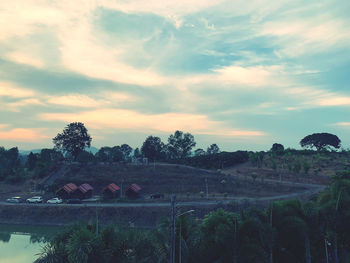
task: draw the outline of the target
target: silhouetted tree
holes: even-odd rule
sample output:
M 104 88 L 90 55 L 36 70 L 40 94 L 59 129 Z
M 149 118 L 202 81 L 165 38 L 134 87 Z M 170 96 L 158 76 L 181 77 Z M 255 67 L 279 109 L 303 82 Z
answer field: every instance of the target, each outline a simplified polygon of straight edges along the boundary
M 300 142 L 301 147 L 307 148 L 311 148 L 315 147 L 318 151 L 325 149 L 329 147 L 334 147 L 335 149 L 339 149 L 341 144 L 341 141 L 336 135 L 328 133 L 314 133 L 303 138 Z
M 134 157 L 138 158 L 142 157 L 142 154 L 139 148 L 136 148 L 134 151 L 133 156 L 134 154 Z
M 33 154 L 33 152 L 29 152 L 31 153 L 29 154 L 27 159 L 26 166 L 30 171 L 34 169 L 37 161 L 38 159 L 37 154 Z
M 278 143 L 274 143 L 272 146 L 271 150 L 270 151 L 274 153 L 279 154 L 283 153 L 284 149 L 284 146 L 283 145 Z
M 63 131 L 62 133 L 57 134 L 57 136 L 53 138 L 53 142 L 55 146 L 55 148 L 60 149 L 65 153 L 70 154 L 73 158 L 75 160 L 79 153 L 85 149 L 86 147 L 90 147 L 91 143 L 91 138 L 88 132 L 83 123 L 79 122 L 73 122 L 68 125 Z
M 196 149 L 194 152 L 194 155 L 197 156 L 201 156 L 206 155 L 206 153 L 203 149 L 199 148 L 200 149 Z
M 176 131 L 174 134 L 169 136 L 168 140 L 167 149 L 171 159 L 175 159 L 184 158 L 190 155 L 192 148 L 195 147 L 196 143 L 192 134 L 188 133 L 184 133 L 181 131 Z
M 123 158 L 126 162 L 130 156 L 131 152 L 132 152 L 132 148 L 127 144 L 122 144 L 120 147 L 120 149 L 123 155 Z
M 218 146 L 216 145 L 218 144 L 211 144 L 207 149 L 207 154 L 215 154 L 220 152 L 220 150 Z
M 145 141 L 142 146 L 141 149 L 142 154 L 146 157 L 153 161 L 162 159 L 164 156 L 164 149 L 165 145 L 164 144 L 159 137 L 151 136 L 149 136 Z

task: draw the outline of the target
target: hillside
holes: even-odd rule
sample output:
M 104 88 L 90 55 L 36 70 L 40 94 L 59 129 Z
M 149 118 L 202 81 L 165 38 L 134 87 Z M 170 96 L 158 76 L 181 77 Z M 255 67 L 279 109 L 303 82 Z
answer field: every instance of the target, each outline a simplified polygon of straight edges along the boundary
M 201 198 L 206 191 L 206 181 L 208 186 L 208 191 L 211 198 L 227 196 L 238 196 L 255 197 L 268 196 L 296 192 L 304 190 L 302 187 L 280 185 L 274 182 L 253 181 L 251 178 L 247 179 L 243 179 L 232 176 L 219 171 L 210 171 L 186 166 L 169 164 L 143 165 L 136 165 L 116 163 L 99 163 L 95 164 L 71 164 L 60 177 L 55 180 L 51 188 L 53 190 L 57 189 L 67 183 L 72 182 L 78 185 L 84 183 L 88 183 L 93 186 L 96 194 L 100 193 L 102 188 L 112 182 L 119 185 L 123 182 L 124 191 L 130 184 L 135 183 L 141 186 L 144 199 L 155 193 L 161 193 L 168 197 L 171 193 L 176 193 L 179 198 L 190 198 L 192 199 Z
M 256 197 L 273 196 L 301 192 L 305 190 L 300 184 L 284 184 L 285 181 L 303 183 L 328 184 L 335 173 L 340 170 L 350 169 L 350 159 L 347 153 L 303 151 L 287 150 L 282 154 L 277 155 L 270 152 L 250 153 L 250 161 L 221 170 L 206 170 L 178 164 L 171 164 L 159 163 L 147 165 L 136 165 L 124 163 L 104 163 L 100 162 L 82 163 L 61 163 L 43 179 L 29 180 L 24 183 L 12 184 L 0 183 L 0 199 L 4 199 L 10 196 L 19 195 L 24 197 L 32 195 L 35 185 L 45 182 L 49 190 L 47 196 L 54 195 L 57 190 L 65 184 L 71 182 L 76 184 L 89 183 L 94 187 L 94 194 L 99 195 L 102 188 L 112 182 L 120 186 L 123 185 L 123 193 L 130 184 L 135 183 L 141 186 L 144 199 L 148 199 L 151 194 L 158 193 L 165 194 L 166 200 L 173 193 L 186 200 L 199 199 L 206 196 L 206 180 L 208 187 L 209 198 L 238 197 Z

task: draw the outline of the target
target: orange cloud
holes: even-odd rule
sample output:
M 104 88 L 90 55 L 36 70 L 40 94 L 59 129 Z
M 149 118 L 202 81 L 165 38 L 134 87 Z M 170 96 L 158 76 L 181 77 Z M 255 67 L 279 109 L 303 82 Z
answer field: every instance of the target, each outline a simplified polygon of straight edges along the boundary
M 13 86 L 12 84 L 4 82 L 0 82 L 0 97 L 2 96 L 6 96 L 10 97 L 17 98 L 31 97 L 35 95 L 35 92 L 31 90 L 27 89 L 18 88 Z
M 333 97 L 329 98 L 328 98 L 320 100 L 318 103 L 321 106 L 341 106 L 350 105 L 350 97 Z
M 15 141 L 26 142 L 38 141 L 45 138 L 49 138 L 47 136 L 43 135 L 39 129 L 30 129 L 20 128 L 16 128 L 8 131 L 0 131 L 0 139 L 3 140 Z
M 50 121 L 59 120 L 57 121 L 71 122 L 79 120 L 83 122 L 88 126 L 95 129 L 104 129 L 109 128 L 116 129 L 144 131 L 172 132 L 176 130 L 181 130 L 193 132 L 200 134 L 224 136 L 240 136 L 245 137 L 261 136 L 265 134 L 259 131 L 231 130 L 224 126 L 222 122 L 212 121 L 205 115 L 181 113 L 169 113 L 148 115 L 129 110 L 115 109 L 100 109 L 98 110 L 81 112 L 79 113 L 49 113 L 40 115 L 41 119 Z

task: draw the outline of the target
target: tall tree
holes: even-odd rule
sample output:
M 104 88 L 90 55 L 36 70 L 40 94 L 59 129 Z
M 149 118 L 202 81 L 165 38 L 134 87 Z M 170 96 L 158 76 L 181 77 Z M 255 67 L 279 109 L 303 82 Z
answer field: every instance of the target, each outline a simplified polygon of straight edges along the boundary
M 301 147 L 307 148 L 311 148 L 315 147 L 318 151 L 332 147 L 336 148 L 334 149 L 339 149 L 341 144 L 341 141 L 336 135 L 328 133 L 314 133 L 303 138 L 300 142 Z
M 283 153 L 284 149 L 284 146 L 283 145 L 278 143 L 274 143 L 272 146 L 271 150 L 270 151 L 274 153 L 279 154 Z
M 126 162 L 130 156 L 131 152 L 132 152 L 132 148 L 127 144 L 122 144 L 120 147 L 120 149 L 123 155 L 123 158 Z
M 38 159 L 38 154 L 33 154 L 33 152 L 29 152 L 31 153 L 29 154 L 27 159 L 26 166 L 30 171 L 34 169 L 37 161 Z
M 164 144 L 159 137 L 154 136 L 150 136 L 148 137 L 147 137 L 141 148 L 141 151 L 143 155 L 153 161 L 162 159 L 164 156 L 164 149 L 165 145 Z
M 79 153 L 87 147 L 91 147 L 91 138 L 86 128 L 83 123 L 79 122 L 73 122 L 66 126 L 62 133 L 57 134 L 57 136 L 53 138 L 53 142 L 55 146 L 55 148 L 60 149 L 66 154 L 70 154 L 75 161 Z
M 184 133 L 181 131 L 177 130 L 174 134 L 169 136 L 168 140 L 167 149 L 169 153 L 170 157 L 175 159 L 184 158 L 189 156 L 193 147 L 195 147 L 196 143 L 192 134 L 188 133 Z

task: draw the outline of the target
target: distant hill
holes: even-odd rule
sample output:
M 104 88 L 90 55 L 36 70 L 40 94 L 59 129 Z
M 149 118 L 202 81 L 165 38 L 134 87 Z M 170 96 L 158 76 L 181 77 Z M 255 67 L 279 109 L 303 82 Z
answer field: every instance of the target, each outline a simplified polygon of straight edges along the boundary
M 41 149 L 35 149 L 31 150 L 19 150 L 19 154 L 22 155 L 29 155 L 30 153 L 31 152 L 36 153 L 40 153 Z
M 36 153 L 40 153 L 42 149 L 34 149 L 30 150 L 19 150 L 19 154 L 22 155 L 29 155 L 30 153 L 31 152 Z M 96 154 L 97 153 L 99 149 L 95 147 L 91 146 L 90 148 L 86 148 L 86 151 L 90 152 L 94 154 Z

